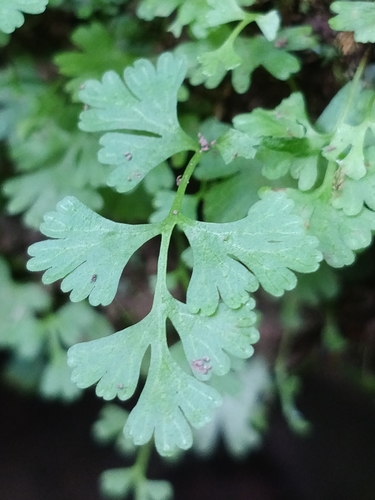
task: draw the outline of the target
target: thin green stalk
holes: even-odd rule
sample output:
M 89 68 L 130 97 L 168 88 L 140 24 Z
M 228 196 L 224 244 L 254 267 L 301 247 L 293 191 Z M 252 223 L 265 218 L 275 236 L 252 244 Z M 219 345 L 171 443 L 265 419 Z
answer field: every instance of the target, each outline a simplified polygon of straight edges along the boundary
M 233 41 L 246 26 L 255 20 L 257 16 L 253 14 L 249 13 L 235 28 L 230 35 L 225 43 L 229 41 Z
M 204 152 L 198 151 L 200 152 L 196 152 L 189 162 L 180 181 L 176 194 L 175 198 L 166 221 L 170 224 L 170 218 L 174 218 L 180 211 L 183 199 L 187 186 L 193 173 L 195 168 L 199 162 Z
M 177 224 L 180 211 L 187 186 L 196 166 L 199 162 L 202 156 L 203 152 L 200 151 L 195 153 L 189 162 L 180 181 L 172 206 L 168 215 L 162 224 L 166 227 L 162 234 L 162 238 L 159 255 L 157 269 L 157 280 L 155 290 L 155 297 L 159 297 L 161 301 L 166 298 L 168 294 L 166 294 L 167 290 L 166 280 L 167 272 L 168 253 L 171 236 L 175 225 Z M 156 305 L 156 301 L 154 301 L 154 307 L 159 307 L 160 304 Z
M 329 161 L 327 167 L 322 184 L 310 195 L 314 199 L 322 198 L 324 192 L 329 199 L 331 195 L 333 181 L 335 173 L 337 169 L 337 164 L 333 161 Z
M 136 499 L 141 498 L 142 494 L 141 488 L 146 478 L 146 473 L 148 466 L 151 454 L 152 446 L 152 441 L 151 441 L 141 446 L 138 453 L 136 461 L 132 468 L 134 476 L 134 484 L 135 486 L 134 491 Z
M 290 340 L 292 333 L 287 327 L 282 333 L 277 356 L 274 367 L 276 383 L 283 415 L 289 424 L 295 431 L 303 433 L 308 432 L 310 427 L 309 424 L 296 408 L 294 402 L 298 385 L 298 380 L 296 376 L 292 375 L 288 372 L 287 363 L 290 347 Z
M 145 478 L 146 476 L 145 472 L 147 470 L 150 457 L 152 448 L 152 439 L 149 442 L 141 446 L 138 452 L 136 461 L 132 468 L 135 472 L 136 477 Z

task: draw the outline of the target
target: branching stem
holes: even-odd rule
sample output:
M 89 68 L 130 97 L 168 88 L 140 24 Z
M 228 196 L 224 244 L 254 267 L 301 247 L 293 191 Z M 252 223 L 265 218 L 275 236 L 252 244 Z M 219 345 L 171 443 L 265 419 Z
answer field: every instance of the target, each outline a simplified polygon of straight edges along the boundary
M 187 186 L 196 166 L 204 153 L 199 151 L 195 153 L 189 162 L 181 179 L 172 206 L 168 215 L 162 224 L 163 228 L 161 245 L 160 250 L 157 269 L 157 281 L 155 291 L 155 298 L 158 297 L 161 299 L 168 297 L 166 282 L 168 256 L 168 252 L 171 236 L 174 228 L 178 221 L 183 199 Z

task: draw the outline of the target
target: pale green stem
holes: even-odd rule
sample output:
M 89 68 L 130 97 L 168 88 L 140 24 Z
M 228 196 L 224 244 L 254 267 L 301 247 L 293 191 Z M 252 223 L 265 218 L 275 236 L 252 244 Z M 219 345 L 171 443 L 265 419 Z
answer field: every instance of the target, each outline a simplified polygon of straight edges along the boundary
M 255 20 L 257 16 L 252 14 L 248 14 L 236 27 L 232 32 L 225 43 L 229 41 L 234 41 L 242 30 L 249 24 Z
M 280 388 L 282 384 L 288 375 L 288 371 L 286 365 L 287 360 L 289 351 L 289 343 L 290 333 L 288 329 L 283 329 L 278 349 L 277 357 L 276 358 L 274 368 L 276 379 L 277 386 Z M 282 406 L 284 406 L 284 402 L 281 400 Z M 282 391 L 279 390 L 280 395 Z
M 204 152 L 200 152 L 196 152 L 189 162 L 180 181 L 176 194 L 174 201 L 171 208 L 168 216 L 165 221 L 169 226 L 171 223 L 171 219 L 176 218 L 181 208 L 182 203 L 185 192 L 188 184 L 196 166 L 199 162 Z M 175 221 L 171 229 L 172 229 L 176 223 Z
M 60 342 L 58 330 L 54 327 L 52 317 L 48 317 L 46 322 L 48 323 L 50 319 L 51 321 L 51 326 L 48 328 L 49 332 L 48 338 L 48 342 L 50 354 L 52 359 L 58 358 L 61 353 L 62 349 Z
M 169 213 L 165 220 L 161 223 L 164 227 L 162 234 L 162 238 L 159 255 L 157 269 L 157 280 L 155 290 L 155 296 L 163 298 L 166 298 L 168 294 L 166 294 L 167 290 L 166 281 L 168 256 L 168 252 L 171 236 L 174 228 L 178 221 L 183 199 L 187 186 L 196 166 L 198 163 L 203 153 L 201 152 L 196 152 L 189 162 L 181 179 L 171 208 Z M 156 305 L 154 301 L 154 307 L 159 307 L 160 303 Z
M 345 106 L 341 113 L 333 130 L 337 129 L 338 126 L 345 121 L 346 118 L 352 104 L 356 89 L 364 70 L 366 66 L 369 51 L 367 50 L 363 56 L 358 66 L 355 74 L 353 79 L 351 83 L 350 92 Z
M 152 449 L 152 441 L 149 442 L 141 446 L 138 453 L 136 461 L 132 468 L 134 476 L 134 486 L 135 499 L 143 498 L 142 494 L 141 487 L 146 478 L 146 473 L 148 466 Z
M 335 173 L 337 169 L 337 164 L 333 161 L 329 161 L 322 184 L 311 194 L 311 198 L 314 199 L 322 198 L 325 193 L 328 199 L 329 199 L 331 195 L 333 180 Z

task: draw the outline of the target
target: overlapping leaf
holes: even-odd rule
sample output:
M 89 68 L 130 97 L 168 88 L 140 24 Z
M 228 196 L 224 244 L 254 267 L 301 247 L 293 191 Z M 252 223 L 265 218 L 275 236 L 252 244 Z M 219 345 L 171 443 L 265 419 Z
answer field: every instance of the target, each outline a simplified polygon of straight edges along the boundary
M 242 7 L 254 5 L 254 0 L 175 0 L 171 1 L 167 0 L 143 0 L 139 5 L 137 13 L 139 17 L 148 20 L 158 16 L 163 17 L 167 17 L 177 10 L 176 18 L 169 28 L 169 29 L 176 37 L 180 37 L 182 30 L 185 26 L 189 26 L 193 34 L 197 38 L 202 38 L 206 37 L 211 28 L 235 21 L 241 21 L 246 19 L 250 22 L 255 20 L 266 36 L 269 35 L 269 39 L 273 39 L 279 27 L 279 17 L 275 10 L 265 14 L 247 12 Z
M 335 175 L 335 188 L 332 194 L 332 206 L 343 210 L 346 215 L 350 216 L 354 216 L 360 213 L 364 206 L 375 212 L 375 147 L 373 146 L 364 151 L 366 155 L 367 171 L 365 176 L 357 180 L 346 177 L 340 168 Z
M 68 401 L 75 399 L 80 396 L 81 390 L 71 381 L 71 371 L 67 364 L 67 358 L 66 349 L 78 342 L 91 340 L 109 335 L 113 330 L 104 316 L 100 314 L 92 308 L 86 303 L 80 303 L 76 304 L 68 303 L 56 311 L 55 314 L 49 316 L 47 320 L 43 321 L 44 333 L 48 362 L 41 376 L 40 385 L 40 391 L 43 396 L 49 398 L 58 398 Z
M 170 190 L 159 190 L 155 196 L 153 200 L 153 205 L 155 209 L 154 213 L 150 217 L 150 222 L 160 222 L 164 220 L 167 216 L 172 206 L 173 202 L 175 198 L 175 192 Z M 195 195 L 185 195 L 180 209 L 181 213 L 191 218 L 196 219 L 199 200 Z
M 43 276 L 43 282 L 48 283 L 64 278 L 61 285 L 63 292 L 71 291 L 70 297 L 72 301 L 78 301 L 88 297 L 91 305 L 108 304 L 113 300 L 116 293 L 119 280 L 124 267 L 131 256 L 141 245 L 154 236 L 160 233 L 159 225 L 131 225 L 115 223 L 99 216 L 73 197 L 66 197 L 58 204 L 56 212 L 52 212 L 45 215 L 45 221 L 41 226 L 41 232 L 53 239 L 36 243 L 29 248 L 29 254 L 35 257 L 28 262 L 28 268 L 34 271 L 46 270 Z
M 80 97 L 90 108 L 81 114 L 80 128 L 87 131 L 123 130 L 124 132 L 105 133 L 100 142 L 104 147 L 99 153 L 99 160 L 103 163 L 117 166 L 109 177 L 108 184 L 123 192 L 133 189 L 145 176 L 153 168 L 171 156 L 181 151 L 197 149 L 197 144 L 180 128 L 177 118 L 177 93 L 186 73 L 186 64 L 183 58 L 165 52 L 159 57 L 156 68 L 146 60 L 139 60 L 131 67 L 124 70 L 124 81 L 114 72 L 106 72 L 101 82 L 90 80 L 86 82 L 85 87 L 80 93 Z
M 332 3 L 330 7 L 333 12 L 338 14 L 329 21 L 329 23 L 331 28 L 338 31 L 349 31 L 354 32 L 354 37 L 356 41 L 362 43 L 375 42 L 375 34 L 374 30 L 375 20 L 375 6 L 374 2 L 370 2 L 358 1 L 354 2 L 350 1 L 337 1 Z
M 260 146 L 255 157 L 263 163 L 263 174 L 270 179 L 277 179 L 290 172 L 293 177 L 299 180 L 299 188 L 305 190 L 311 188 L 316 181 L 318 174 L 318 159 L 321 154 L 322 148 L 330 142 L 330 135 L 318 133 L 309 122 L 302 95 L 298 93 L 294 93 L 273 110 L 266 110 L 258 108 L 251 113 L 236 116 L 234 120 L 234 126 L 239 130 L 253 137 L 259 137 Z
M 0 0 L 0 30 L 6 33 L 12 33 L 17 28 L 21 27 L 24 22 L 24 13 L 31 14 L 38 14 L 43 13 L 49 0 Z
M 147 378 L 139 399 L 125 424 L 125 435 L 139 445 L 146 443 L 154 436 L 157 450 L 164 455 L 174 454 L 177 448 L 188 449 L 192 442 L 191 426 L 200 427 L 210 419 L 213 409 L 222 401 L 218 392 L 205 383 L 212 374 L 223 375 L 230 369 L 230 355 L 242 358 L 250 357 L 259 334 L 255 328 L 254 302 L 248 296 L 261 283 L 266 290 L 278 296 L 294 286 L 296 279 L 293 271 L 308 272 L 315 270 L 320 259 L 315 238 L 305 235 L 300 219 L 292 213 L 293 203 L 282 193 L 267 193 L 261 201 L 254 205 L 245 219 L 233 223 L 213 224 L 193 221 L 184 215 L 182 199 L 177 210 L 168 213 L 162 222 L 145 225 L 118 224 L 102 218 L 72 197 L 65 198 L 57 207 L 57 211 L 47 214 L 40 230 L 52 239 L 32 245 L 29 252 L 33 257 L 28 264 L 30 270 L 46 270 L 42 279 L 47 283 L 62 279 L 62 291 L 71 291 L 71 300 L 76 301 L 89 297 L 91 305 L 108 304 L 114 297 L 122 271 L 130 257 L 142 244 L 158 234 L 163 235 L 152 311 L 136 325 L 105 338 L 75 345 L 69 349 L 69 363 L 73 368 L 73 379 L 81 389 L 97 383 L 96 392 L 105 399 L 130 399 L 138 385 L 142 360 L 150 354 Z M 101 139 L 105 147 L 99 156 L 106 163 L 116 165 L 114 178 L 117 190 L 128 190 L 148 172 L 170 156 L 186 149 L 198 150 L 199 146 L 182 131 L 176 117 L 177 91 L 185 75 L 185 62 L 180 57 L 164 54 L 159 59 L 156 68 L 146 61 L 139 61 L 124 73 L 124 82 L 114 73 L 107 73 L 101 82 L 88 81 L 81 95 L 86 104 L 92 108 L 83 112 L 81 126 L 87 130 L 121 130 L 116 133 L 108 133 Z M 180 303 L 170 295 L 166 287 L 166 269 L 169 239 L 176 224 L 185 232 L 193 250 L 194 266 L 186 304 Z M 216 144 L 204 137 L 201 155 L 212 148 L 220 152 L 225 163 L 230 163 L 238 155 L 248 159 L 254 155 L 256 140 L 246 146 L 246 134 L 231 129 L 223 135 L 219 130 Z M 189 373 L 183 370 L 173 358 L 166 342 L 166 323 L 169 318 L 180 336 L 189 368 Z
M 367 90 L 357 95 L 361 104 L 355 116 L 349 116 L 347 121 L 339 122 L 332 132 L 318 131 L 310 124 L 301 94 L 294 93 L 273 110 L 256 109 L 251 113 L 239 115 L 234 119 L 235 127 L 251 136 L 263 137 L 261 144 L 257 151 L 256 158 L 264 163 L 263 172 L 269 179 L 275 179 L 283 176 L 289 172 L 295 178 L 299 180 L 298 186 L 302 190 L 307 190 L 313 187 L 318 177 L 319 171 L 319 163 L 323 157 L 336 163 L 342 176 L 357 180 L 366 175 L 367 169 L 365 158 L 365 147 L 369 132 L 375 130 L 374 96 L 373 91 Z M 319 120 L 319 124 L 323 124 L 323 120 Z
M 96 140 L 80 132 L 68 133 L 57 126 L 53 122 L 25 137 L 18 137 L 12 143 L 11 154 L 19 170 L 25 172 L 11 178 L 4 183 L 3 191 L 9 199 L 7 209 L 10 214 L 16 214 L 23 213 L 24 220 L 27 225 L 34 228 L 38 228 L 43 219 L 43 215 L 55 207 L 58 201 L 68 194 L 77 196 L 91 208 L 98 209 L 102 207 L 102 199 L 96 189 L 100 186 L 105 184 L 106 173 L 103 166 L 98 163 L 95 151 Z
M 262 164 L 256 160 L 251 160 L 237 173 L 229 178 L 213 184 L 207 191 L 204 196 L 204 204 L 203 208 L 204 214 L 204 220 L 208 222 L 232 222 L 244 218 L 248 213 L 250 207 L 259 200 L 259 190 L 270 183 L 261 173 Z
M 19 124 L 21 119 L 30 114 L 36 108 L 38 99 L 41 94 L 45 92 L 45 84 L 42 82 L 35 69 L 28 61 L 19 61 L 15 60 L 10 66 L 0 72 L 0 138 L 4 139 L 12 136 L 16 128 L 16 124 Z
M 252 206 L 246 218 L 233 223 L 213 224 L 186 220 L 181 224 L 192 248 L 194 257 L 194 265 L 192 277 L 187 293 L 187 303 L 191 311 L 196 312 L 200 310 L 205 314 L 211 314 L 216 310 L 220 297 L 228 307 L 237 308 L 248 300 L 248 293 L 257 289 L 260 283 L 265 290 L 274 295 L 278 296 L 295 286 L 296 278 L 292 270 L 300 272 L 311 272 L 317 269 L 320 255 L 316 248 L 318 243 L 315 238 L 306 237 L 300 219 L 292 215 L 293 206 L 283 193 L 270 192 L 265 195 L 262 200 Z M 300 248 L 304 248 L 304 252 L 300 253 Z
M 169 500 L 173 498 L 173 491 L 170 482 L 159 480 L 149 480 L 139 475 L 138 471 L 134 468 L 126 468 L 110 469 L 103 472 L 100 477 L 101 491 L 107 496 L 114 498 L 127 498 L 134 492 L 136 492 L 136 500 Z
M 85 81 L 90 78 L 98 78 L 106 71 L 111 70 L 119 72 L 125 67 L 133 63 L 136 57 L 129 51 L 119 48 L 117 41 L 113 33 L 103 25 L 98 23 L 93 23 L 88 26 L 81 26 L 72 34 L 71 40 L 80 51 L 73 52 L 71 51 L 62 53 L 56 56 L 54 60 L 62 74 L 71 78 L 64 88 L 73 95 L 73 100 L 78 101 L 78 95 L 80 87 L 83 86 Z
M 199 38 L 206 36 L 208 27 L 206 16 L 210 9 L 207 0 L 142 0 L 138 6 L 137 15 L 143 19 L 150 20 L 156 17 L 168 17 L 177 9 L 176 18 L 169 28 L 175 37 L 179 37 L 184 26 L 189 25 L 194 35 Z
M 255 156 L 256 150 L 251 146 L 259 141 L 254 141 L 246 134 L 244 134 L 215 119 L 208 119 L 199 126 L 199 131 L 209 144 L 209 148 L 204 155 L 194 171 L 194 177 L 200 180 L 210 180 L 229 176 L 239 171 L 250 164 L 247 160 Z
M 260 409 L 262 397 L 271 385 L 270 375 L 265 362 L 261 357 L 256 356 L 237 372 L 231 372 L 224 379 L 231 377 L 232 381 L 215 379 L 216 384 L 231 387 L 240 381 L 240 386 L 234 391 L 223 390 L 223 404 L 216 410 L 213 420 L 201 429 L 194 430 L 194 449 L 201 455 L 205 456 L 213 454 L 221 434 L 227 449 L 235 458 L 243 457 L 250 451 L 258 447 L 261 441 L 260 431 L 253 425 L 251 421 Z
M 32 358 L 38 355 L 42 347 L 44 341 L 43 328 L 38 319 L 38 315 L 47 311 L 50 305 L 50 299 L 46 291 L 36 284 L 19 284 L 12 281 L 8 267 L 3 259 L 0 259 L 0 290 L 2 299 L 0 302 L 0 314 L 2 319 L 0 329 L 0 345 L 1 347 L 10 349 L 23 358 Z
M 0 290 L 2 298 L 0 309 L 2 321 L 0 331 L 0 346 L 10 351 L 10 359 L 5 371 L 9 373 L 17 363 L 26 367 L 25 377 L 29 378 L 27 366 L 32 364 L 37 368 L 34 377 L 34 383 L 44 397 L 53 398 L 58 398 L 68 401 L 77 398 L 81 391 L 73 384 L 70 378 L 70 371 L 66 362 L 66 348 L 79 341 L 92 339 L 107 335 L 111 332 L 108 322 L 100 315 L 86 304 L 68 304 L 62 307 L 54 313 L 50 312 L 50 297 L 45 290 L 35 284 L 22 284 L 12 281 L 4 261 L 0 259 Z M 23 380 L 22 370 L 18 370 L 21 374 L 17 381 L 22 386 L 27 385 L 30 380 Z
M 123 432 L 123 429 L 129 414 L 125 409 L 115 404 L 106 404 L 101 410 L 98 420 L 93 424 L 93 434 L 98 442 L 107 444 L 115 442 L 114 443 L 117 450 L 126 455 L 130 455 L 134 453 L 136 449 L 135 445 L 130 439 L 126 439 Z
M 319 198 L 312 193 L 302 193 L 295 190 L 289 190 L 288 195 L 296 202 L 296 211 L 304 220 L 308 233 L 317 237 L 319 241 L 319 249 L 327 263 L 333 267 L 342 267 L 353 263 L 355 258 L 355 251 L 365 248 L 371 243 L 373 230 L 375 232 L 375 212 L 364 207 L 356 214 L 352 216 L 346 214 L 341 210 L 335 209 L 329 201 L 323 197 Z
M 217 375 L 224 375 L 229 371 L 230 361 L 228 354 L 241 358 L 247 358 L 251 356 L 254 350 L 252 346 L 259 338 L 259 333 L 254 326 L 257 317 L 253 311 L 256 302 L 250 299 L 239 309 L 228 309 L 226 305 L 221 303 L 213 316 L 209 317 L 201 316 L 191 313 L 185 304 L 176 302 L 170 314 L 170 318 L 180 336 L 187 360 L 207 360 L 209 371 Z M 194 370 L 196 376 L 203 380 L 207 380 L 207 373 L 198 365 Z
M 308 49 L 317 45 L 311 34 L 311 29 L 298 27 L 280 31 L 274 41 L 269 41 L 265 36 L 258 36 L 250 38 L 241 36 L 235 38 L 231 37 L 231 33 L 226 25 L 208 35 L 207 39 L 181 44 L 175 51 L 187 56 L 189 63 L 188 77 L 193 85 L 203 84 L 208 88 L 214 88 L 218 86 L 228 71 L 232 71 L 232 84 L 237 93 L 244 93 L 249 89 L 253 72 L 257 67 L 262 66 L 276 78 L 284 81 L 300 69 L 300 64 L 297 58 L 288 51 Z

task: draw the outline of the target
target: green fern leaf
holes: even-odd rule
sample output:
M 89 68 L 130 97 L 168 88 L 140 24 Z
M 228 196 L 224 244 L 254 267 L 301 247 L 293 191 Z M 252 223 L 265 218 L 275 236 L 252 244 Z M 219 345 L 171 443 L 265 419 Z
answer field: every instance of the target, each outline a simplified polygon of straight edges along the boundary
M 189 81 L 194 85 L 204 84 L 208 88 L 216 88 L 220 83 L 228 71 L 232 71 L 232 84 L 237 93 L 244 93 L 250 88 L 252 75 L 256 68 L 262 66 L 277 79 L 286 80 L 294 73 L 300 70 L 300 64 L 297 58 L 281 46 L 277 46 L 277 41 L 271 42 L 263 36 L 258 36 L 250 38 L 240 36 L 234 39 L 230 35 L 227 26 L 223 26 L 209 36 L 204 40 L 182 44 L 176 49 L 177 53 L 185 55 L 189 62 Z
M 95 139 L 80 132 L 69 133 L 58 127 L 53 122 L 26 137 L 18 137 L 12 141 L 11 154 L 19 170 L 27 171 L 5 181 L 3 185 L 3 191 L 9 200 L 7 204 L 7 211 L 11 214 L 17 214 L 22 213 L 26 225 L 33 228 L 38 228 L 43 219 L 44 214 L 54 208 L 59 200 L 69 194 L 79 197 L 85 204 L 94 209 L 100 209 L 102 205 L 102 198 L 95 188 L 105 184 L 105 176 L 104 167 L 98 164 L 95 152 Z M 45 147 L 46 141 L 49 146 Z
M 103 493 L 109 497 L 121 499 L 128 498 L 134 491 L 136 500 L 171 500 L 173 496 L 172 486 L 167 481 L 157 480 L 148 480 L 143 477 L 139 477 L 135 468 L 120 468 L 116 469 L 110 469 L 103 472 L 100 477 L 101 489 Z
M 375 6 L 373 2 L 367 2 L 359 1 L 355 2 L 347 1 L 337 1 L 332 3 L 330 7 L 333 12 L 337 14 L 336 16 L 329 20 L 329 24 L 332 29 L 339 31 L 349 31 L 354 32 L 354 37 L 356 41 L 362 43 L 375 42 L 375 34 L 374 30 L 375 20 Z
M 69 351 L 69 364 L 74 367 L 72 378 L 79 387 L 87 387 L 97 382 L 96 393 L 105 399 L 112 399 L 117 396 L 121 399 L 127 399 L 132 396 L 138 383 L 141 363 L 147 349 L 151 346 L 151 360 L 147 381 L 137 404 L 131 413 L 125 427 L 125 434 L 133 439 L 136 444 L 145 444 L 155 432 L 155 442 L 159 453 L 168 455 L 176 452 L 176 446 L 185 449 L 191 447 L 192 437 L 188 422 L 198 428 L 208 421 L 212 411 L 220 402 L 220 398 L 216 391 L 195 379 L 208 380 L 212 373 L 219 375 L 226 373 L 230 367 L 229 359 L 225 352 L 241 357 L 249 357 L 253 351 L 251 344 L 258 339 L 258 333 L 253 326 L 256 318 L 252 310 L 255 302 L 250 302 L 237 310 L 229 310 L 222 304 L 214 316 L 210 317 L 191 314 L 186 306 L 169 296 L 165 313 L 154 310 L 139 323 L 109 337 L 86 343 L 73 346 Z M 165 344 L 166 326 L 166 317 L 169 317 L 180 335 L 194 377 L 185 373 L 176 363 Z M 126 352 L 127 363 L 121 362 Z M 202 331 L 207 333 L 202 338 Z
M 247 158 L 254 154 L 253 141 L 248 152 L 244 145 L 244 133 L 231 130 L 209 142 L 205 136 L 199 136 L 201 148 L 190 161 L 173 200 L 164 200 L 166 217 L 161 222 L 144 225 L 119 224 L 102 218 L 72 197 L 65 198 L 57 207 L 57 211 L 47 214 L 41 231 L 52 239 L 31 245 L 29 252 L 32 257 L 27 266 L 31 270 L 46 270 L 42 278 L 47 284 L 62 278 L 62 291 L 71 291 L 70 297 L 74 302 L 88 297 L 91 305 L 109 304 L 115 295 L 122 270 L 133 253 L 146 241 L 161 233 L 161 243 L 153 305 L 150 313 L 138 323 L 111 336 L 75 345 L 69 349 L 68 360 L 73 369 L 72 378 L 81 389 L 96 383 L 96 394 L 108 400 L 118 397 L 123 400 L 130 398 L 138 385 L 142 360 L 150 354 L 147 377 L 142 392 L 125 425 L 124 434 L 138 445 L 146 444 L 154 435 L 156 447 L 161 455 L 173 455 L 178 448 L 187 449 L 193 444 L 191 426 L 198 428 L 209 421 L 213 411 L 221 402 L 220 394 L 206 383 L 212 375 L 224 375 L 230 370 L 230 357 L 247 358 L 253 354 L 252 344 L 259 338 L 255 325 L 254 303 L 248 294 L 261 285 L 276 296 L 295 286 L 296 279 L 293 271 L 308 272 L 315 270 L 321 257 L 316 248 L 317 240 L 304 234 L 301 220 L 292 213 L 293 203 L 282 193 L 266 193 L 263 199 L 252 207 L 246 219 L 226 224 L 212 224 L 194 221 L 183 214 L 185 189 L 196 164 L 208 152 L 217 148 L 225 161 L 230 161 L 238 152 Z M 87 104 L 94 107 L 82 113 L 82 124 L 89 130 L 125 130 L 125 133 L 107 134 L 102 140 L 108 154 L 129 148 L 128 165 L 133 159 L 147 163 L 146 173 L 177 152 L 200 147 L 179 128 L 176 115 L 176 95 L 185 71 L 183 59 L 167 54 L 160 56 L 156 69 L 143 59 L 124 72 L 126 85 L 113 73 L 106 74 L 102 83 L 89 82 L 85 88 Z M 194 258 L 193 273 L 187 294 L 187 304 L 182 304 L 171 296 L 167 288 L 167 263 L 170 238 L 176 226 L 185 233 L 191 245 Z M 174 359 L 166 340 L 168 319 L 174 326 L 181 340 L 189 368 L 187 373 Z M 127 175 L 119 164 L 119 175 Z M 142 141 L 143 149 L 134 149 Z
M 332 206 L 338 209 L 342 209 L 346 215 L 353 216 L 360 213 L 364 206 L 375 212 L 375 147 L 373 146 L 365 150 L 365 162 L 368 166 L 366 175 L 360 179 L 354 180 L 347 177 L 343 177 L 341 169 L 338 171 L 338 175 L 336 175 L 336 181 L 337 187 L 334 189 L 332 197 Z
M 57 211 L 45 215 L 45 221 L 41 226 L 41 231 L 48 236 L 55 239 L 36 243 L 29 248 L 29 254 L 35 257 L 28 262 L 28 269 L 34 271 L 47 270 L 43 276 L 44 283 L 50 283 L 64 277 L 61 287 L 64 292 L 71 291 L 70 297 L 72 301 L 78 301 L 88 297 L 92 305 L 109 304 L 114 298 L 123 268 L 133 253 L 147 240 L 160 233 L 160 227 L 156 225 L 140 226 L 114 223 L 101 217 L 86 207 L 73 197 L 66 197 L 57 205 Z
M 48 309 L 50 305 L 50 298 L 46 291 L 38 285 L 34 284 L 20 284 L 16 283 L 11 279 L 8 267 L 4 260 L 0 257 L 0 291 L 2 298 L 0 302 L 0 314 L 2 319 L 0 327 L 0 347 L 10 349 L 20 357 L 31 359 L 37 356 L 41 350 L 44 342 L 43 327 L 41 323 L 38 319 L 39 315 L 45 313 Z
M 101 82 L 91 80 L 85 83 L 85 87 L 80 93 L 80 97 L 90 108 L 81 114 L 80 128 L 87 131 L 124 130 L 124 132 L 108 133 L 103 136 L 100 142 L 104 147 L 99 153 L 99 162 L 117 166 L 109 177 L 108 184 L 123 192 L 133 189 L 149 171 L 174 154 L 186 150 L 197 150 L 197 145 L 180 127 L 176 115 L 177 94 L 186 72 L 186 65 L 184 59 L 165 53 L 159 57 L 156 68 L 146 60 L 139 60 L 131 67 L 124 70 L 124 81 L 114 72 L 106 73 Z
M 38 14 L 43 13 L 49 0 L 0 0 L 0 30 L 6 33 L 12 33 L 17 28 L 21 27 L 24 22 L 24 17 L 23 13 L 32 14 Z
M 236 458 L 244 457 L 248 452 L 257 448 L 261 442 L 261 433 L 251 422 L 254 417 L 260 410 L 262 397 L 271 386 L 271 377 L 265 362 L 260 356 L 255 356 L 237 371 L 231 371 L 226 377 L 211 380 L 223 395 L 223 403 L 215 412 L 214 419 L 202 428 L 194 430 L 194 450 L 205 457 L 214 453 L 221 435 L 227 450 Z
M 248 300 L 248 293 L 256 290 L 260 283 L 269 293 L 278 296 L 295 286 L 296 278 L 292 270 L 300 272 L 312 272 L 318 268 L 319 254 L 316 249 L 317 241 L 306 237 L 300 221 L 292 213 L 292 206 L 283 193 L 267 193 L 262 200 L 252 206 L 246 218 L 239 221 L 225 224 L 214 224 L 185 220 L 181 225 L 193 249 L 194 265 L 192 277 L 187 293 L 187 304 L 194 313 L 200 310 L 205 314 L 211 314 L 216 310 L 220 296 L 229 308 L 237 308 Z M 302 246 L 305 250 L 302 255 L 299 250 Z
M 54 58 L 54 62 L 59 66 L 60 73 L 71 78 L 65 87 L 67 91 L 71 93 L 74 101 L 79 101 L 78 95 L 81 87 L 88 78 L 97 78 L 106 71 L 111 70 L 119 72 L 126 66 L 132 64 L 136 58 L 128 51 L 120 50 L 116 39 L 113 33 L 103 25 L 95 22 L 87 26 L 81 26 L 72 34 L 71 41 L 80 50 L 76 52 L 69 51 L 59 54 Z
M 206 16 L 210 9 L 207 0 L 142 0 L 138 7 L 137 14 L 141 19 L 150 20 L 156 17 L 168 17 L 177 9 L 176 19 L 169 28 L 175 37 L 179 37 L 184 26 L 189 25 L 195 36 L 199 38 L 207 35 L 207 25 Z
M 314 193 L 302 193 L 295 190 L 288 190 L 288 196 L 294 200 L 296 204 L 296 211 L 304 220 L 308 233 L 315 236 L 319 239 L 319 249 L 327 263 L 333 267 L 342 267 L 353 263 L 355 258 L 355 251 L 365 248 L 371 243 L 372 237 L 372 233 L 375 229 L 375 212 L 365 208 L 355 215 L 351 216 L 345 214 L 342 210 L 338 210 L 333 207 L 329 199 L 327 201 L 323 195 L 320 199 Z

